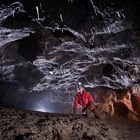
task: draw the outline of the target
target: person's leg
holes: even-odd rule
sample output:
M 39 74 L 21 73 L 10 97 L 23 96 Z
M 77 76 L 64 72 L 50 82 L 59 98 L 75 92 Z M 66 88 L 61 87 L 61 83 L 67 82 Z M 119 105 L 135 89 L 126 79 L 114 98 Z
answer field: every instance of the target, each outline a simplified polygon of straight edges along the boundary
M 95 118 L 94 112 L 90 110 L 86 110 L 86 114 L 88 118 Z

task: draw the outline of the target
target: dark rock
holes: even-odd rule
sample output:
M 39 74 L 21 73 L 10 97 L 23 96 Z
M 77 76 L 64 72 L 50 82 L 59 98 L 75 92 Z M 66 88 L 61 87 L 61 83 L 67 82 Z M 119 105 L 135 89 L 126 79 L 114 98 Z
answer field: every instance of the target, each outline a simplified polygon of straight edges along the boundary
M 19 134 L 19 135 L 15 137 L 15 140 L 24 140 L 24 135 L 23 134 Z
M 118 102 L 114 104 L 115 114 L 119 116 L 123 116 L 126 117 L 127 116 L 129 111 L 126 105 L 122 102 Z
M 24 63 L 22 64 L 16 65 L 15 68 L 14 73 L 17 80 L 22 83 L 24 87 L 28 88 L 33 86 L 39 82 L 40 80 L 44 75 L 41 71 L 38 70 L 36 66 L 32 65 L 32 63 Z
M 9 44 L 7 43 L 13 42 L 17 40 L 21 40 L 20 39 L 28 37 L 28 36 L 31 35 L 29 34 L 34 32 L 30 29 L 28 28 L 16 29 L 18 30 L 14 29 L 9 29 L 0 27 L 1 34 L 0 35 L 0 42 L 1 40 L 0 45 L 1 46 L 0 50 L 2 50 L 4 45 Z
M 132 94 L 132 103 L 134 110 L 140 114 L 140 93 L 134 93 L 136 94 Z
M 24 61 L 24 58 L 18 54 L 19 44 L 18 42 L 11 42 L 13 43 L 9 43 L 3 46 L 3 50 L 4 48 L 3 52 L 3 56 L 5 59 L 9 59 L 17 62 L 21 62 Z
M 72 52 L 68 51 L 69 52 L 63 51 L 58 51 L 54 53 L 48 55 L 48 59 L 50 59 L 56 57 L 56 63 L 58 63 L 60 65 L 64 64 L 64 63 L 69 61 L 75 58 L 77 54 L 76 53 L 71 51 Z
M 114 68 L 111 64 L 107 64 L 103 69 L 103 75 L 109 77 L 113 74 L 115 73 L 115 69 Z
M 16 29 L 20 28 L 29 27 L 30 23 L 33 23 L 30 21 L 32 21 L 31 17 L 29 17 L 28 13 L 24 11 L 19 12 L 15 11 L 15 13 L 13 10 L 13 14 L 9 16 L 1 23 L 3 27 Z
M 34 61 L 39 53 L 41 53 L 41 49 L 39 47 L 39 43 L 38 45 L 37 39 L 35 34 L 31 34 L 29 37 L 25 38 L 22 39 L 18 41 L 19 43 L 19 48 L 17 52 L 20 53 L 18 54 L 25 58 L 25 60 L 32 61 Z
M 85 140 L 93 140 L 94 136 L 90 135 L 92 136 L 89 135 L 85 132 L 84 131 L 82 139 Z
M 87 20 L 89 16 L 89 5 L 91 8 L 91 5 L 89 1 L 88 2 L 80 1 L 79 0 L 74 2 L 74 3 L 69 2 L 65 0 L 61 0 L 57 1 L 57 2 L 53 0 L 54 1 L 48 0 L 50 1 L 43 1 L 45 0 L 33 2 L 34 1 L 27 1 L 27 0 L 23 2 L 25 9 L 30 13 L 32 17 L 36 18 L 37 16 L 36 10 L 36 6 L 40 7 L 39 8 L 40 14 L 41 17 L 45 15 L 48 22 L 49 23 L 53 25 L 53 22 L 59 23 L 59 25 L 63 26 L 63 22 L 62 24 L 60 17 L 60 14 L 62 14 L 64 20 L 64 24 L 69 26 L 72 27 L 76 27 L 80 24 L 84 24 Z M 43 10 L 41 10 L 40 5 L 41 3 Z
M 1 104 L 5 104 L 9 105 L 13 103 L 15 103 L 17 106 L 18 101 L 20 101 L 20 98 L 17 99 L 19 100 L 16 99 L 18 95 L 17 95 L 19 87 L 20 88 L 22 88 L 20 84 L 17 82 L 6 82 L 0 81 L 0 86 L 1 90 L 0 95 L 1 97 L 0 102 Z
M 4 59 L 8 59 L 18 62 L 27 61 L 31 61 L 35 60 L 38 54 L 41 53 L 41 48 L 40 50 L 39 45 L 35 36 L 35 34 L 31 34 L 29 37 L 25 37 L 25 38 L 19 40 L 17 37 L 17 41 L 16 41 L 9 43 L 6 44 L 2 46 L 0 51 L 2 52 L 2 57 L 4 57 Z

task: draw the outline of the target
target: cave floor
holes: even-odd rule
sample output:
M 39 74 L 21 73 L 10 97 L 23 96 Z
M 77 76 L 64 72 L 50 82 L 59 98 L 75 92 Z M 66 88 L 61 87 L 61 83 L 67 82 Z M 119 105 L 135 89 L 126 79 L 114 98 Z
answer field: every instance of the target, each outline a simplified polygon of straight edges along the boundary
M 140 127 L 140 123 L 138 122 L 131 121 L 125 118 L 115 116 L 107 119 L 88 118 L 84 116 L 78 115 L 73 116 L 72 114 L 55 114 L 38 112 L 21 110 L 13 108 L 5 107 L 0 106 L 0 139 L 5 140 L 21 140 L 25 139 L 32 140 L 66 140 L 78 140 L 76 139 L 91 140 L 95 139 L 98 140 L 139 140 L 140 138 L 140 132 L 139 134 Z

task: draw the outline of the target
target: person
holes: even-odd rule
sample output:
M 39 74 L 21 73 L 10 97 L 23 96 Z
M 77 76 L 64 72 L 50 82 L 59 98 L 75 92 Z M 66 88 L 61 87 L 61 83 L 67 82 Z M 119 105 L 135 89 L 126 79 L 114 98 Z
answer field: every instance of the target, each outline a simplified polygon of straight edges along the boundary
M 86 113 L 87 110 L 93 111 L 94 109 L 94 99 L 90 93 L 85 90 L 84 86 L 80 81 L 78 84 L 78 89 L 74 99 L 74 104 L 73 108 L 74 114 L 76 114 L 81 104 L 82 108 L 82 112 L 85 113 Z

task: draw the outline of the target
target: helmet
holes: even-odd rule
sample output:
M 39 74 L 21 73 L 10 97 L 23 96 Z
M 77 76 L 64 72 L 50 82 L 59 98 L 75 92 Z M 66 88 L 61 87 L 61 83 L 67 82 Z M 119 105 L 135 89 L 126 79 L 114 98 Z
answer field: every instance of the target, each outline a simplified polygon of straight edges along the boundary
M 84 84 L 82 82 L 78 82 L 77 87 L 79 89 L 83 87 L 84 89 Z

